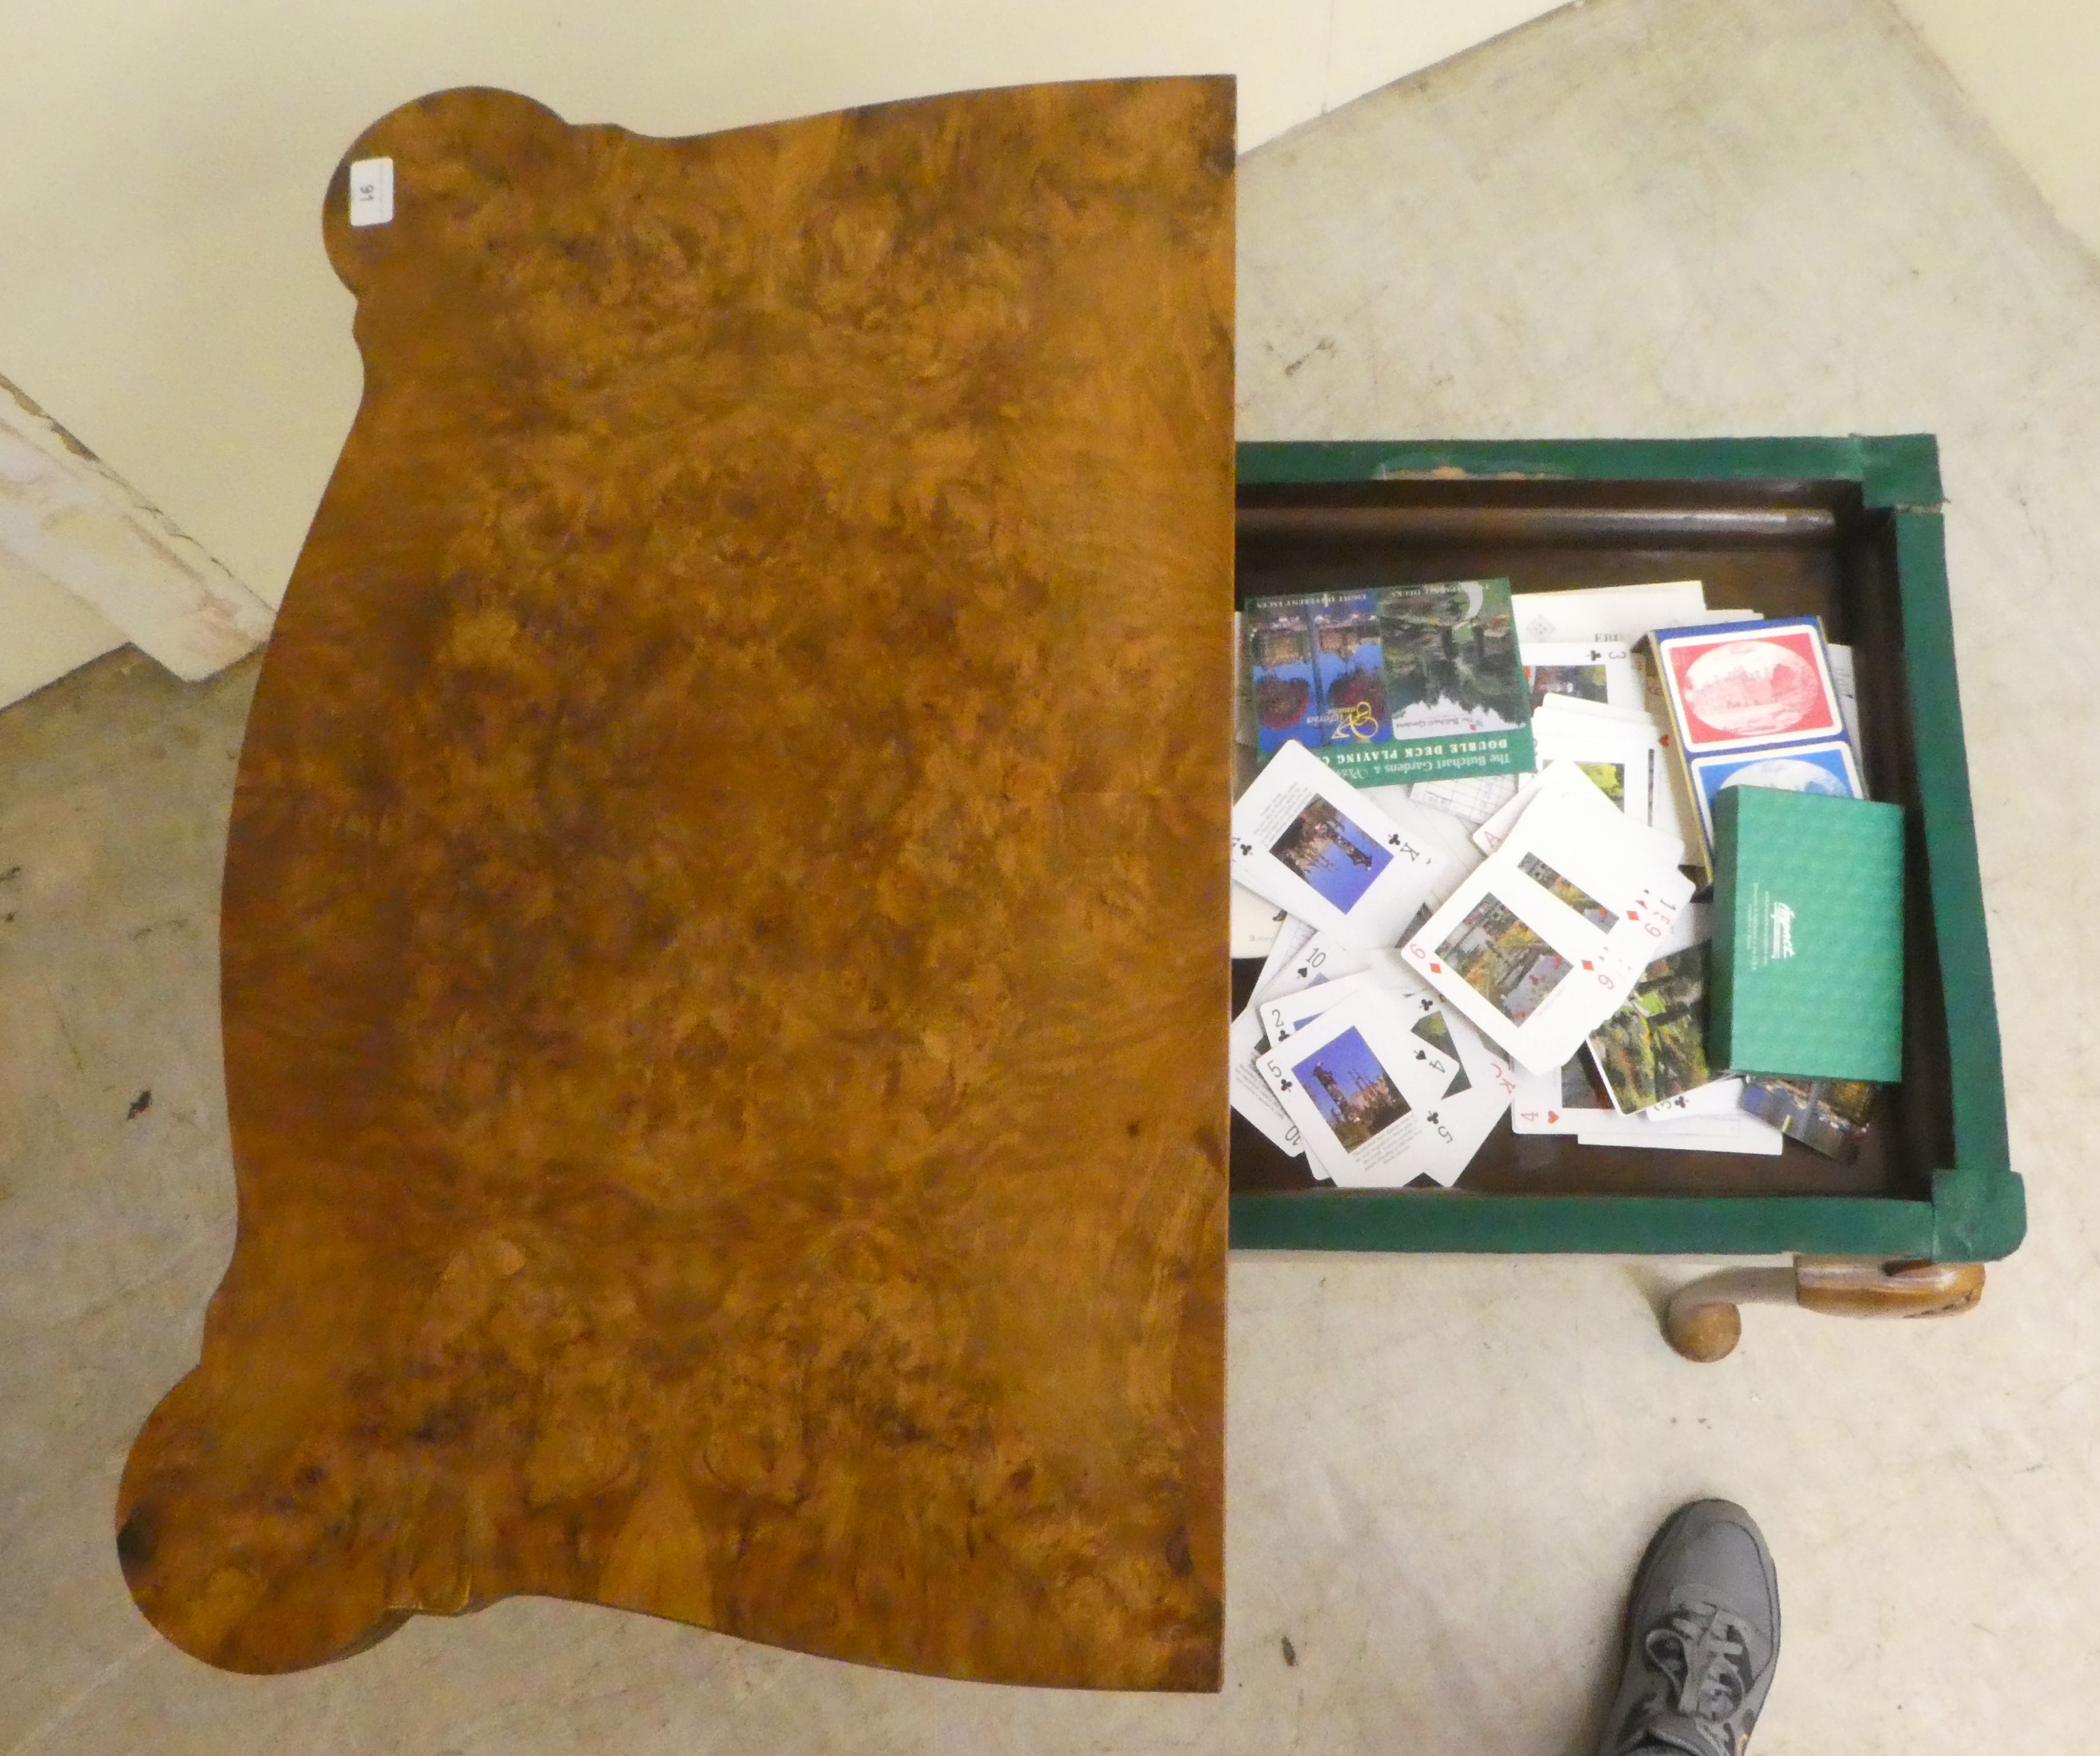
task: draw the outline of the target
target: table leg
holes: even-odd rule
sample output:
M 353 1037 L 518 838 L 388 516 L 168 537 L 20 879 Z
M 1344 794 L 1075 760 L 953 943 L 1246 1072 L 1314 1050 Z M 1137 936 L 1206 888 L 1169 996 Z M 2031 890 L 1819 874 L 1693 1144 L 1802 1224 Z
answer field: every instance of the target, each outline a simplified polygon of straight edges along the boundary
M 1727 1269 L 1691 1282 L 1672 1296 L 1664 1319 L 1665 1333 L 1672 1347 L 1686 1358 L 1703 1363 L 1718 1361 L 1732 1352 L 1740 1336 L 1740 1305 L 1747 1303 L 1793 1304 L 1824 1314 L 1858 1317 L 1926 1317 L 1957 1314 L 1974 1306 L 1983 1295 L 1985 1271 L 1982 1264 L 1801 1257 L 1791 1267 Z

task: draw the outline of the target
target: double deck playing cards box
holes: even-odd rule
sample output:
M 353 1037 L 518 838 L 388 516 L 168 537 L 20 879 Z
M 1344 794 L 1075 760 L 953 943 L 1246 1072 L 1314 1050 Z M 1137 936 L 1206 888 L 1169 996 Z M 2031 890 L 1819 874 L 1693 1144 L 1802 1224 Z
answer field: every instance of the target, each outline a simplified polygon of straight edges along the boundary
M 1904 819 L 1896 805 L 1745 786 L 1722 792 L 1714 805 L 1717 837 L 1708 1057 L 1714 1066 L 1742 1074 L 1886 1083 L 1900 1079 L 1902 1039 Z
M 1811 616 L 1658 630 L 1649 638 L 1655 665 L 1671 716 L 1677 761 L 1698 818 L 1690 850 L 1711 871 L 1715 840 L 1714 805 L 1723 792 L 1749 786 L 1855 799 L 1865 798 L 1858 758 L 1843 721 L 1838 689 L 1820 620 Z
M 1247 602 L 1243 616 L 1259 759 L 1264 764 L 1288 743 L 1299 743 L 1354 785 L 1369 786 L 1529 771 L 1533 765 L 1529 688 L 1520 660 L 1507 580 L 1488 580 L 1260 598 Z

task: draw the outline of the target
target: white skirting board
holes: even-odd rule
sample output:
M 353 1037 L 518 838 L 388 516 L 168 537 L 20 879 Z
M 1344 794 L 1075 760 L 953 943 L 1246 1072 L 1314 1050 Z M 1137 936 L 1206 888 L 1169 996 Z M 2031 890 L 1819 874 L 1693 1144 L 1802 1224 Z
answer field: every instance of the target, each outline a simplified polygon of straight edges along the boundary
M 235 661 L 267 639 L 272 610 L 7 380 L 0 377 L 0 706 L 117 644 L 128 641 L 182 678 L 199 681 Z

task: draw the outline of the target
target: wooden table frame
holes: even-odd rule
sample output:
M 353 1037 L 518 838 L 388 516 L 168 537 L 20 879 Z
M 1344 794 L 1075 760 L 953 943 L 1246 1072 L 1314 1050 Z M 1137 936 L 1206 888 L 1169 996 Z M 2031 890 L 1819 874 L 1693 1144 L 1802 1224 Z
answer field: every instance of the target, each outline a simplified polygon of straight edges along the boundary
M 1891 560 L 1899 610 L 1893 627 L 1907 711 L 1902 736 L 1913 867 L 1921 866 L 1930 949 L 1912 958 L 1911 984 L 1944 1023 L 1944 1044 L 1912 1047 L 1903 1100 L 1938 1107 L 1937 1149 L 1906 1167 L 1901 1190 L 1869 1193 L 1554 1193 L 1361 1192 L 1255 1187 L 1236 1133 L 1231 1240 L 1238 1249 L 1767 1255 L 1798 1254 L 1815 1261 L 1781 1271 L 1810 1308 L 1966 1308 L 1980 1293 L 1981 1272 L 1925 1275 L 1915 1264 L 1974 1264 L 2010 1254 L 2025 1233 L 2023 1185 L 2010 1164 L 2001 1065 L 1956 674 L 1936 442 L 1929 435 L 1875 437 L 1648 441 L 1251 443 L 1238 447 L 1243 569 L 1251 534 L 1302 495 L 1326 518 L 1375 521 L 1379 494 L 1397 484 L 1453 484 L 1453 503 L 1490 484 L 1523 483 L 1533 501 L 1556 484 L 1596 504 L 1603 485 L 1709 484 L 1718 495 L 1802 484 L 1874 523 L 1875 539 Z M 1717 1329 L 1734 1320 L 1727 1282 L 1715 1294 L 1685 1301 L 1706 1315 L 1673 1326 L 1673 1339 L 1703 1331 L 1687 1354 L 1718 1357 Z M 1843 1298 L 1829 1291 L 1831 1258 L 1847 1260 Z

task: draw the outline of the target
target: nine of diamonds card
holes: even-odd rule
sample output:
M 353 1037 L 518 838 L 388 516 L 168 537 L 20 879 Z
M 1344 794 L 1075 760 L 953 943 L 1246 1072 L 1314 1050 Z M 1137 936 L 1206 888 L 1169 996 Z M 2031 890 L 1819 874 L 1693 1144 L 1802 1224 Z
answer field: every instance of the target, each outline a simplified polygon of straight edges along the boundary
M 1402 950 L 1413 970 L 1524 1069 L 1541 1072 L 1562 1066 L 1621 1004 L 1694 893 L 1692 884 L 1677 867 L 1662 837 L 1630 822 L 1593 785 L 1581 779 L 1550 789 L 1542 785 L 1498 851 L 1463 882 Z
M 1238 882 L 1345 943 L 1361 947 L 1395 944 L 1430 894 L 1445 862 L 1429 836 L 1405 827 L 1357 791 L 1300 745 L 1286 743 L 1235 805 L 1233 814 L 1232 876 Z

